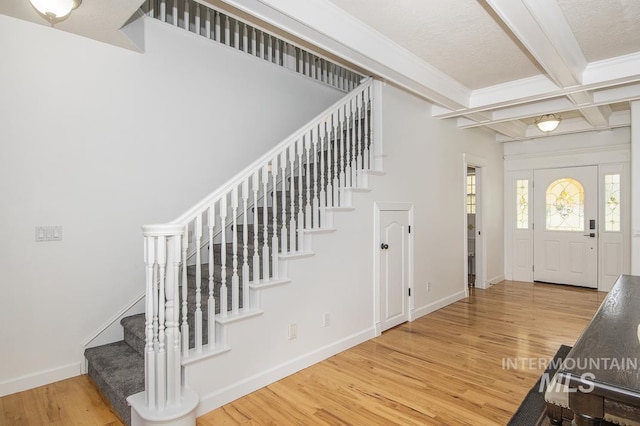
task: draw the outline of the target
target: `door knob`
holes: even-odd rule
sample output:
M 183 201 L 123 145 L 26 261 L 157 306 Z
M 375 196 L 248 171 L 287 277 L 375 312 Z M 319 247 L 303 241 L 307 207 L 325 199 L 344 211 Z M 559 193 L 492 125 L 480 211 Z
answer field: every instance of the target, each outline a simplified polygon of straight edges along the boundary
M 596 234 L 594 233 L 590 233 L 588 234 L 584 234 L 584 236 L 587 236 L 591 238 L 595 238 Z
M 382 243 L 380 247 L 380 248 L 384 250 L 389 248 L 388 244 Z

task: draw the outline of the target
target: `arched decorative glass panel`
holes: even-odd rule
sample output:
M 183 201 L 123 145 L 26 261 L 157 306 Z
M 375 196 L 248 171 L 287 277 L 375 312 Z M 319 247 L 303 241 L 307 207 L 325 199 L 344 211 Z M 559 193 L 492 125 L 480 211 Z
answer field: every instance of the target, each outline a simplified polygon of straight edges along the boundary
M 517 229 L 528 229 L 529 201 L 529 179 L 518 179 L 516 182 L 516 215 L 517 213 L 516 225 Z
M 605 177 L 605 231 L 619 232 L 621 230 L 620 207 L 620 174 L 607 174 Z
M 569 178 L 561 178 L 551 183 L 546 190 L 546 229 L 550 231 L 584 231 L 584 190 L 583 186 L 579 181 Z

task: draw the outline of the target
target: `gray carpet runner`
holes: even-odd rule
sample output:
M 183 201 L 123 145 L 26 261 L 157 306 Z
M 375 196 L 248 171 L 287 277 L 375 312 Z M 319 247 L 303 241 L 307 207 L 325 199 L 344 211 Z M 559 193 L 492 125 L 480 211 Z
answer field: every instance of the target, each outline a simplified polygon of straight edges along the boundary
M 111 404 L 123 422 L 127 425 L 131 425 L 130 410 L 126 401 L 126 397 L 144 390 L 144 357 L 124 341 L 118 342 L 85 350 L 85 356 L 88 362 L 88 374 L 101 391 L 103 395 Z

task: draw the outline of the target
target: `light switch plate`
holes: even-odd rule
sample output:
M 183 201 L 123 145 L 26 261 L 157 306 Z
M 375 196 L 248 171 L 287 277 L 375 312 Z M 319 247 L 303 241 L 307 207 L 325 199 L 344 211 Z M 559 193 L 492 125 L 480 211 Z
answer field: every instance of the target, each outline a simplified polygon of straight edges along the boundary
M 35 229 L 35 242 L 58 241 L 62 241 L 62 226 L 37 226 Z

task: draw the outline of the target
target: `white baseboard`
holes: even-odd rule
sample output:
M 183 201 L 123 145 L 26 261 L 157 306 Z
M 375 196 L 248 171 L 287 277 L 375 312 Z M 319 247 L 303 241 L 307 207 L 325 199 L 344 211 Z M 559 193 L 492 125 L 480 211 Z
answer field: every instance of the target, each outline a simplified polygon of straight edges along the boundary
M 0 397 L 23 391 L 73 377 L 77 376 L 81 374 L 81 363 L 77 362 L 71 364 L 22 376 L 5 381 L 0 382 Z
M 488 279 L 487 281 L 489 285 L 493 285 L 505 280 L 505 276 L 506 275 L 502 274 L 495 277 Z
M 465 291 L 463 290 L 452 295 L 444 298 L 419 308 L 414 309 L 411 314 L 411 321 L 433 312 L 453 303 L 466 297 Z
M 476 282 L 476 283 L 475 287 L 479 289 L 487 289 L 491 287 L 493 285 L 505 280 L 505 274 L 501 274 L 494 277 L 488 279 L 484 282 Z
M 375 328 L 372 327 L 304 355 L 303 355 L 233 384 L 227 387 L 206 395 L 201 396 L 200 403 L 197 410 L 196 415 L 200 416 L 259 389 L 343 351 L 375 337 Z

